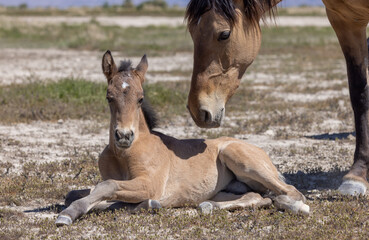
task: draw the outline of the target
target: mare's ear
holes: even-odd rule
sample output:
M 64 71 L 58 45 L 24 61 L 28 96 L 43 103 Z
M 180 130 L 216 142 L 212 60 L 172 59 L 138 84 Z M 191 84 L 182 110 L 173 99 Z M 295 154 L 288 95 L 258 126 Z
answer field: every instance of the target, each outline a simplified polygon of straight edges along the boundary
M 145 79 L 145 75 L 147 71 L 148 67 L 148 63 L 146 55 L 146 53 L 142 58 L 140 62 L 137 66 L 135 70 L 134 71 L 139 75 L 141 79 L 141 83 L 143 83 Z
M 274 18 L 276 11 L 276 5 L 282 1 L 283 0 L 265 0 L 267 1 L 263 0 L 265 1 L 264 3 L 263 10 L 264 10 L 263 14 L 267 14 L 267 17 L 269 14 L 269 17 Z M 265 17 L 266 16 L 261 16 L 264 21 Z
M 102 59 L 102 68 L 103 72 L 107 79 L 108 83 L 110 82 L 113 77 L 117 72 L 117 68 L 113 58 L 111 54 L 110 50 L 107 50 Z

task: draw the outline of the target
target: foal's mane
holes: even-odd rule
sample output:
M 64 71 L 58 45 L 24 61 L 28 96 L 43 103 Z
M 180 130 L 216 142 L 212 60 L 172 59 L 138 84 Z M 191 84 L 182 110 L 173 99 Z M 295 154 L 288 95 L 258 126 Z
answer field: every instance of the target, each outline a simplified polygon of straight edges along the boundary
M 158 125 L 158 120 L 156 112 L 153 109 L 149 102 L 145 99 L 144 100 L 141 108 L 146 122 L 150 130 L 150 131 Z M 127 72 L 127 74 L 133 69 L 132 64 L 133 63 L 129 60 L 125 60 L 120 62 L 120 65 L 118 69 L 118 72 L 124 73 Z
M 185 17 L 188 22 L 188 26 L 194 26 L 198 21 L 203 14 L 209 10 L 214 9 L 218 13 L 222 15 L 232 26 L 236 18 L 236 14 L 235 7 L 233 1 L 229 0 L 190 0 L 186 10 Z M 252 22 L 257 22 L 261 19 L 265 20 L 265 15 L 262 15 L 270 9 L 269 14 L 270 17 L 274 17 L 273 2 L 276 0 L 243 0 L 245 8 L 244 10 L 245 12 L 246 18 Z
M 131 60 L 124 60 L 120 62 L 120 65 L 118 69 L 118 72 L 124 72 L 128 71 L 127 72 L 131 70 L 132 68 L 132 64 Z
M 149 102 L 145 99 L 144 100 L 141 108 L 146 122 L 150 130 L 150 131 L 158 125 L 158 120 L 156 112 L 153 109 Z

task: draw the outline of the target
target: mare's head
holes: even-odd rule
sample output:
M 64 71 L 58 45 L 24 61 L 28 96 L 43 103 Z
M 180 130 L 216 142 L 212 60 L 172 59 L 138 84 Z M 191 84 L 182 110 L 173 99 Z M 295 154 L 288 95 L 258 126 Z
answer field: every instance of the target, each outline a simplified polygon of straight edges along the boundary
M 224 116 L 225 110 L 225 105 L 238 88 L 241 78 L 249 65 L 253 62 L 259 50 L 261 42 L 261 38 L 259 22 L 265 12 L 271 9 L 277 0 L 191 0 L 187 7 L 186 16 L 188 24 L 188 28 L 194 43 L 194 64 L 190 91 L 188 99 L 188 108 L 193 119 L 199 127 L 219 127 Z
M 136 68 L 132 68 L 130 60 L 121 62 L 120 67 L 117 67 L 109 50 L 104 55 L 102 61 L 102 66 L 103 72 L 106 77 L 108 84 L 106 97 L 111 111 L 111 127 L 110 136 L 116 147 L 121 148 L 126 148 L 130 147 L 133 141 L 138 138 L 140 124 L 141 108 L 143 103 L 144 95 L 142 84 L 145 80 L 145 76 L 148 66 L 146 55 L 142 57 L 141 61 Z

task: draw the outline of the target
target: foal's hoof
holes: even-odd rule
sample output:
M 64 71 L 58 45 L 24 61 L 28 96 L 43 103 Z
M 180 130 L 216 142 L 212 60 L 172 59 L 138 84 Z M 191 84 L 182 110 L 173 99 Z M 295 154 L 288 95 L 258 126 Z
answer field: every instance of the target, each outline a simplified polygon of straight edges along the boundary
M 289 196 L 285 195 L 280 195 L 275 198 L 274 203 L 277 208 L 289 211 L 295 214 L 298 214 L 309 215 L 310 211 L 310 207 L 307 205 L 302 202 L 304 201 L 296 201 L 290 198 Z
M 72 224 L 72 220 L 69 216 L 65 215 L 59 215 L 55 222 L 56 226 L 60 227 L 61 226 L 65 226 L 70 225 Z
M 213 204 L 210 202 L 205 202 L 207 201 L 200 203 L 198 207 L 199 212 L 202 214 L 206 215 L 211 214 L 214 208 Z
M 352 180 L 345 180 L 338 189 L 339 192 L 344 195 L 349 195 L 353 196 L 364 195 L 366 192 L 367 188 L 365 184 L 361 182 Z
M 151 209 L 155 209 L 153 210 L 158 209 L 162 208 L 161 207 L 161 203 L 160 205 L 159 201 L 155 200 L 149 200 L 149 208 Z

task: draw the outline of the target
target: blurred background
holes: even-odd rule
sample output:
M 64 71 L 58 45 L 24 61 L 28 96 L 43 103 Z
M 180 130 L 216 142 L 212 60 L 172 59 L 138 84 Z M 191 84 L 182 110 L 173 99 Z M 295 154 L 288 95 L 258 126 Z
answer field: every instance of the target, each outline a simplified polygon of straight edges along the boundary
M 125 6 L 134 4 L 139 6 L 143 4 L 164 4 L 168 6 L 172 6 L 185 7 L 189 1 L 187 0 L 153 0 L 149 1 L 145 0 L 92 0 L 39 0 L 16 0 L 10 1 L 4 0 L 0 0 L 0 4 L 6 6 L 12 6 L 14 7 L 19 6 L 35 8 L 36 7 L 51 7 L 60 8 L 79 7 L 84 6 L 93 7 L 111 5 L 122 5 L 122 1 Z M 322 6 L 323 4 L 321 0 L 284 0 L 281 6 Z

